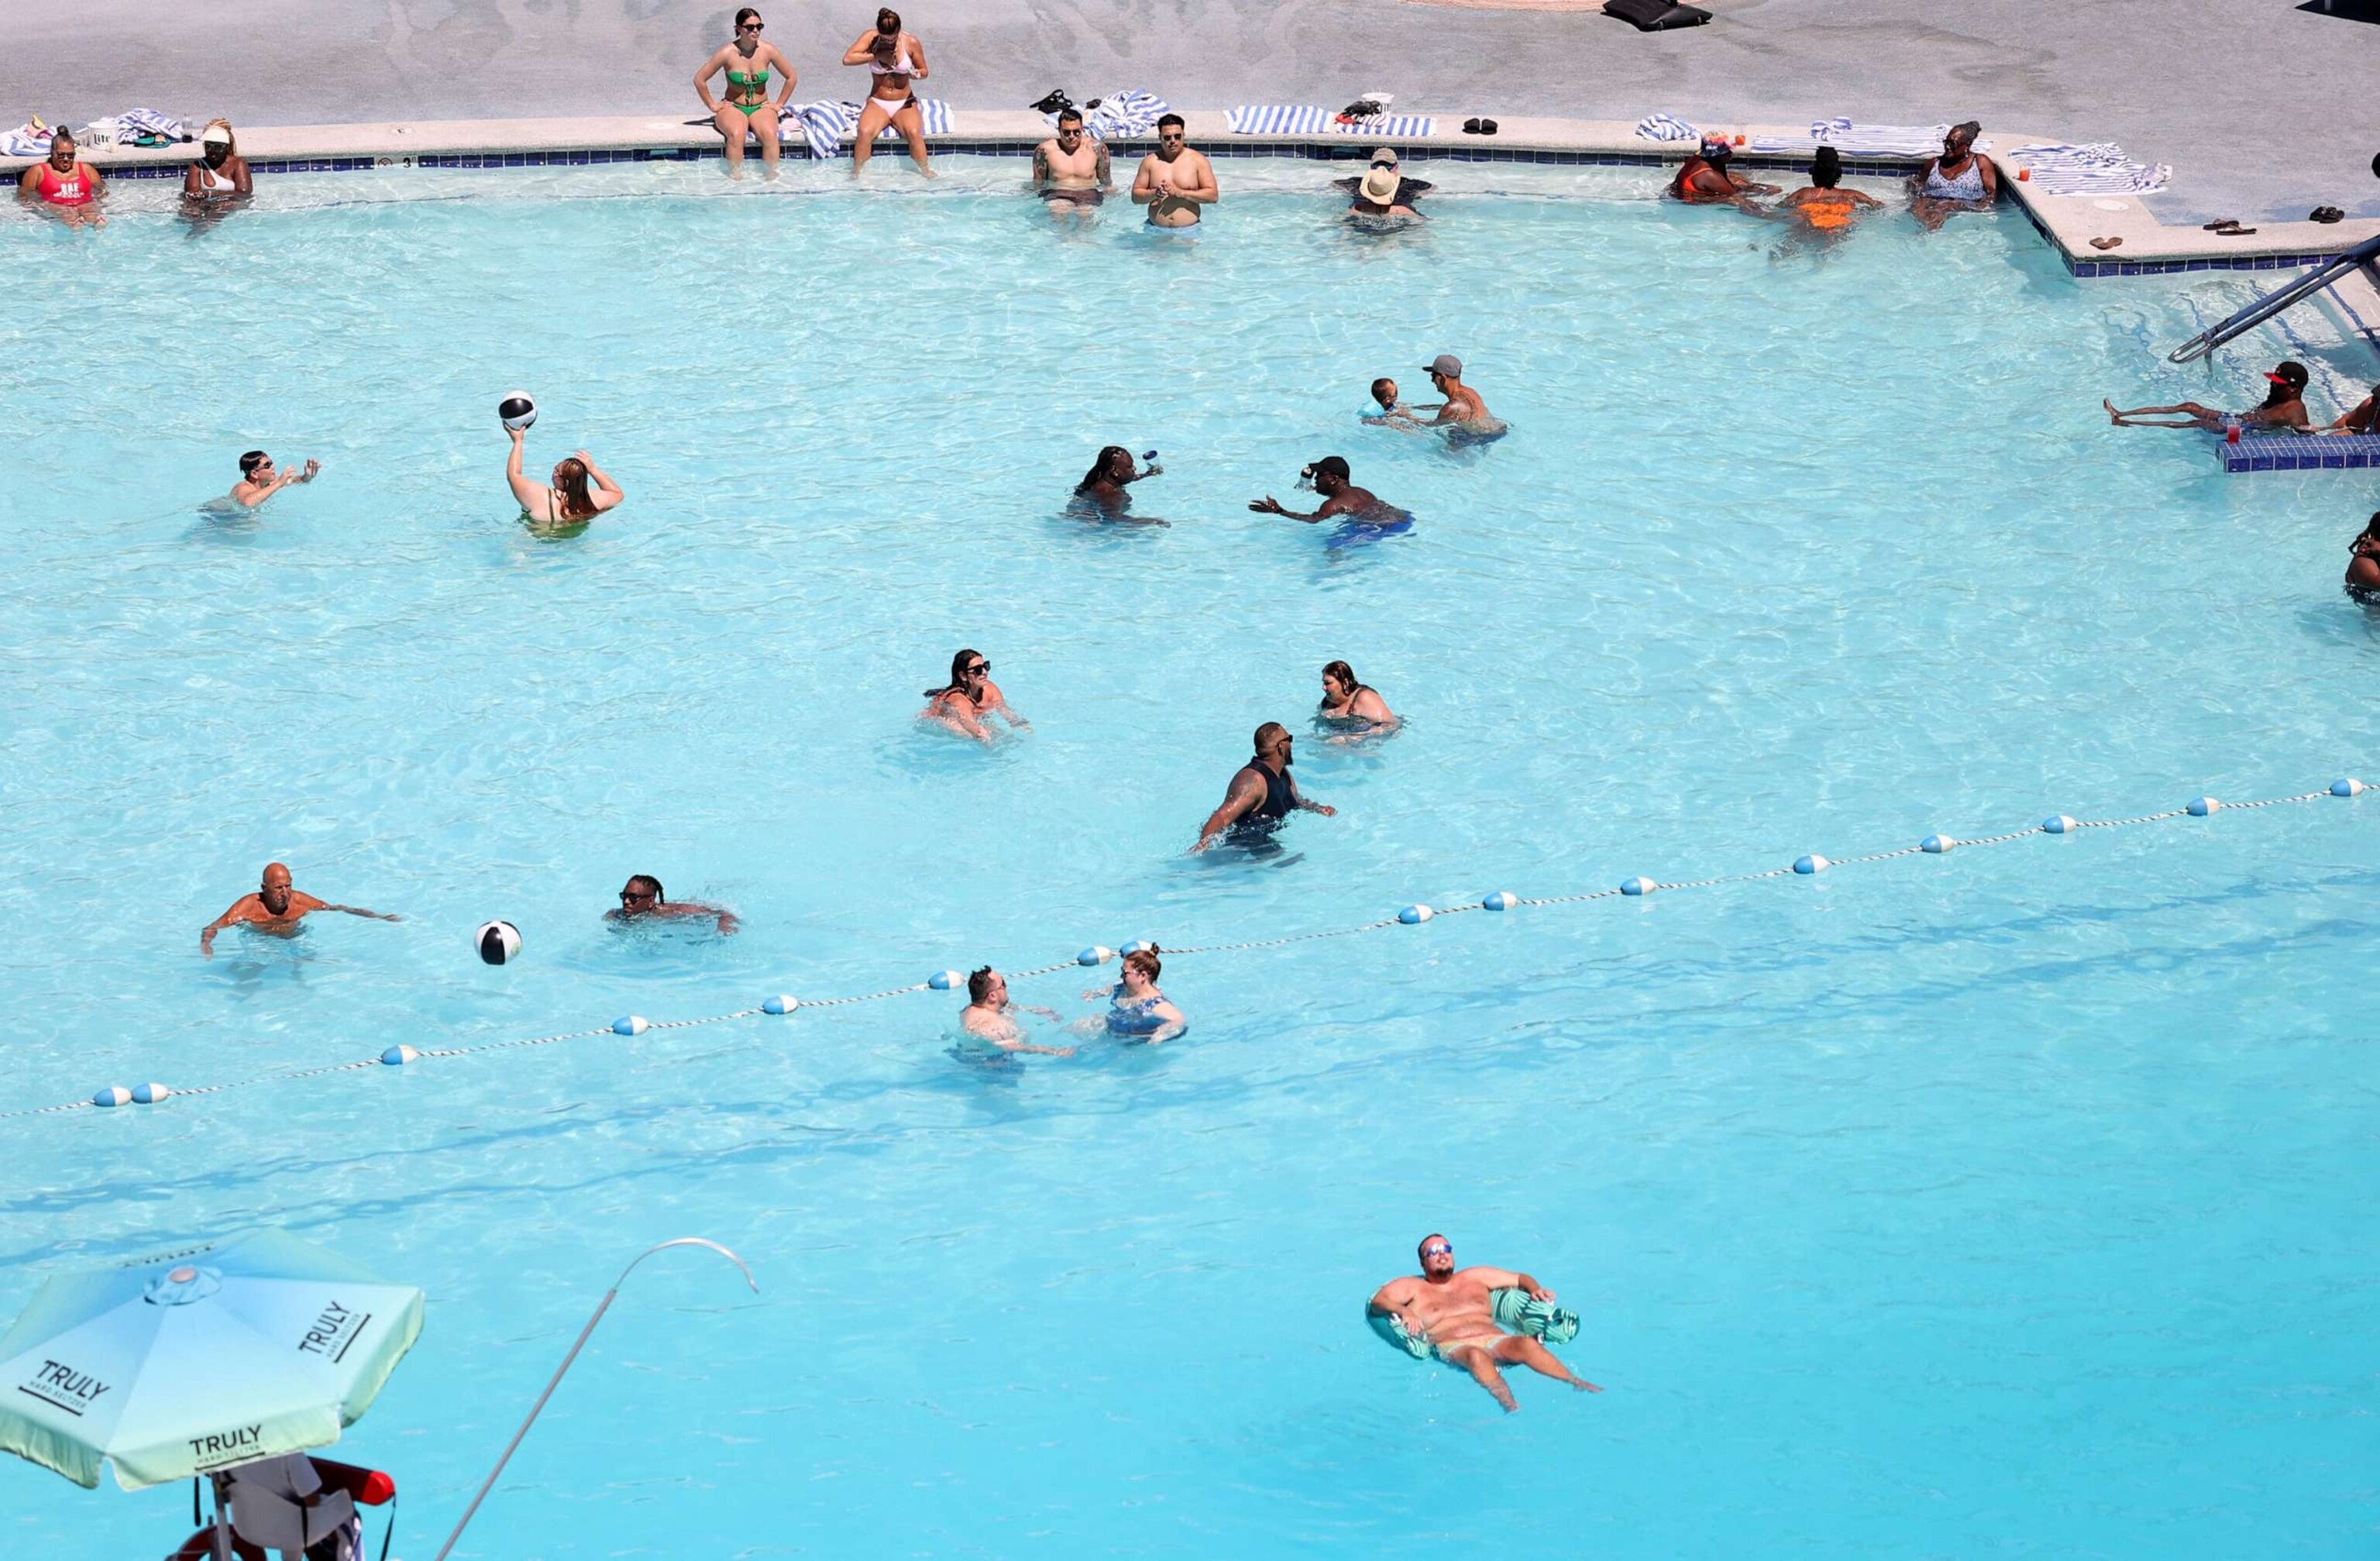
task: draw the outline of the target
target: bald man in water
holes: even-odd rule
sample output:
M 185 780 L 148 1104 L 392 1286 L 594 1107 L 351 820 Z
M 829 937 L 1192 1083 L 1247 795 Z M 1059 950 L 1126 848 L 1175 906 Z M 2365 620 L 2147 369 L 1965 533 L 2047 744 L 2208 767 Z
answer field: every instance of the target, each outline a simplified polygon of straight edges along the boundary
M 264 867 L 258 891 L 242 897 L 200 932 L 201 954 L 212 959 L 214 938 L 223 928 L 237 924 L 248 926 L 256 931 L 284 938 L 295 937 L 305 915 L 314 911 L 328 911 L 390 922 L 401 920 L 401 916 L 340 904 L 332 904 L 294 889 L 290 868 L 274 861 Z

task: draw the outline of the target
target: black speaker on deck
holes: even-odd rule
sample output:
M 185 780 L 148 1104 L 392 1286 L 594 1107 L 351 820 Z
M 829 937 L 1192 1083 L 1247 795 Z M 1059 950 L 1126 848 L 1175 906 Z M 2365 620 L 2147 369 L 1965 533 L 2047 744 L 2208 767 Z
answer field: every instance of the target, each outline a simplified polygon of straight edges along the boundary
M 1670 0 L 1605 0 L 1604 13 L 1630 23 L 1640 30 L 1652 31 L 1703 25 L 1711 20 L 1711 13 L 1694 6 L 1675 4 Z

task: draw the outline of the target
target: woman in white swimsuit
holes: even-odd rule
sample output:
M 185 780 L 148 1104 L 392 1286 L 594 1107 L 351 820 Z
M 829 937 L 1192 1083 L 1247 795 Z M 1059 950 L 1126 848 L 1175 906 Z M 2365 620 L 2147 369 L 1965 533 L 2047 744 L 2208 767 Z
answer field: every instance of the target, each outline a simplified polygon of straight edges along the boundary
M 1981 126 L 1971 120 L 1951 127 L 1946 135 L 1942 153 L 1917 176 L 1912 192 L 1912 212 L 1928 231 L 1938 231 L 1949 216 L 1959 212 L 1987 210 L 1998 197 L 1999 179 L 1996 163 L 1972 149 Z
M 933 177 L 922 124 L 922 114 L 910 84 L 928 78 L 929 71 L 919 40 L 903 30 L 900 15 L 888 7 L 879 11 L 874 30 L 862 34 L 843 58 L 846 67 L 867 66 L 872 76 L 871 94 L 860 113 L 853 145 L 853 172 L 856 176 L 869 160 L 875 138 L 889 125 L 898 129 L 906 139 L 912 158 L 922 174 Z
M 237 153 L 235 138 L 228 121 L 218 117 L 207 124 L 200 138 L 203 158 L 187 169 L 183 194 L 190 202 L 210 204 L 227 201 L 252 194 L 251 174 L 248 164 Z

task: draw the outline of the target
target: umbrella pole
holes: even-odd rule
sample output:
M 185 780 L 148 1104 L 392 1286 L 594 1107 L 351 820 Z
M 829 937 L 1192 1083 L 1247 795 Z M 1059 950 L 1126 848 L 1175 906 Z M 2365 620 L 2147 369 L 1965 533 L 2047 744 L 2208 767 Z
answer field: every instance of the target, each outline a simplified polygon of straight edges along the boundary
M 601 1299 L 571 1348 L 437 1554 L 433 1561 L 444 1561 L 510 1459 L 633 1270 L 645 1259 L 667 1248 L 687 1245 L 703 1246 L 726 1257 L 742 1271 L 749 1287 L 757 1293 L 757 1283 L 741 1259 L 726 1247 L 701 1238 L 680 1238 L 660 1242 L 645 1251 L 630 1263 Z
M 229 1533 L 221 1484 L 214 1483 L 214 1516 L 212 1546 L 215 1561 L 233 1561 Z

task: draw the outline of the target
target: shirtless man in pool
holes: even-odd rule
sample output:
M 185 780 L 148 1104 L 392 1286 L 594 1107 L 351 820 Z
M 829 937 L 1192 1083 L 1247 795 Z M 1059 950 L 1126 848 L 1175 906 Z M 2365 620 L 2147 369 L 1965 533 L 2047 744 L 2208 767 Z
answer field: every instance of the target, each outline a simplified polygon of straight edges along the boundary
M 1160 150 L 1143 158 L 1131 192 L 1134 202 L 1147 207 L 1148 225 L 1173 228 L 1197 225 L 1201 219 L 1201 206 L 1220 200 L 1220 189 L 1212 166 L 1204 154 L 1187 149 L 1185 122 L 1179 115 L 1166 114 L 1156 123 Z
M 1034 175 L 1037 191 L 1052 216 L 1089 215 L 1112 189 L 1110 151 L 1104 143 L 1086 136 L 1081 112 L 1069 106 L 1058 115 L 1054 138 L 1041 142 L 1034 153 Z
M 1538 1301 L 1551 1303 L 1556 1297 L 1527 1274 L 1489 1267 L 1456 1269 L 1451 1241 L 1436 1232 L 1424 1239 L 1417 1250 L 1423 1273 L 1389 1281 L 1370 1300 L 1369 1310 L 1394 1314 L 1412 1337 L 1427 1340 L 1437 1359 L 1468 1372 L 1509 1413 L 1518 1407 L 1499 1366 L 1520 1364 L 1585 1392 L 1601 1392 L 1601 1387 L 1575 1376 L 1536 1337 L 1503 1332 L 1494 1319 L 1492 1290 L 1518 1287 Z
M 211 959 L 215 937 L 225 927 L 237 924 L 248 926 L 254 931 L 285 938 L 296 937 L 303 916 L 317 911 L 328 911 L 390 922 L 401 920 L 400 916 L 342 904 L 333 904 L 293 889 L 291 871 L 284 865 L 274 861 L 264 867 L 259 890 L 241 898 L 200 932 L 201 953 Z

